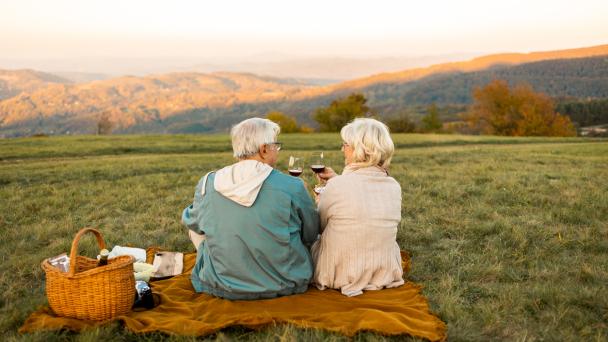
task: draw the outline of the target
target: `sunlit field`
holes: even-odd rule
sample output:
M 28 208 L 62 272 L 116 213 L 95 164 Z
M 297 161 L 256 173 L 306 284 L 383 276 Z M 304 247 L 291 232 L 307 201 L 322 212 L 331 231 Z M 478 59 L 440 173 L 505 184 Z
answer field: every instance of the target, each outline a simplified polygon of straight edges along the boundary
M 412 270 L 406 279 L 421 284 L 434 312 L 447 323 L 450 341 L 503 340 L 537 340 L 606 341 L 608 331 L 608 140 L 572 138 L 516 138 L 445 135 L 394 135 L 397 150 L 389 173 L 402 185 L 402 220 L 397 243 L 412 255 Z M 55 332 L 21 335 L 16 332 L 30 313 L 45 303 L 44 274 L 39 264 L 44 258 L 69 251 L 75 231 L 86 226 L 99 227 L 109 245 L 158 246 L 177 251 L 193 251 L 185 230 L 179 222 L 181 211 L 191 201 L 197 180 L 205 173 L 233 162 L 229 136 L 183 136 L 92 136 L 8 139 L 0 140 L 0 326 L 5 340 L 189 340 L 193 338 L 158 334 L 134 335 L 116 323 L 83 333 Z M 316 151 L 325 151 L 327 165 L 341 172 L 343 165 L 338 134 L 280 135 L 283 146 L 277 168 L 285 172 L 289 155 L 309 157 Z M 256 331 L 235 327 L 206 338 L 225 340 L 310 340 L 314 339 L 347 340 L 340 335 L 281 324 Z M 403 340 L 363 332 L 355 340 Z M 83 254 L 97 254 L 92 239 L 84 241 Z M 314 184 L 313 173 L 308 168 L 302 177 L 310 184 Z

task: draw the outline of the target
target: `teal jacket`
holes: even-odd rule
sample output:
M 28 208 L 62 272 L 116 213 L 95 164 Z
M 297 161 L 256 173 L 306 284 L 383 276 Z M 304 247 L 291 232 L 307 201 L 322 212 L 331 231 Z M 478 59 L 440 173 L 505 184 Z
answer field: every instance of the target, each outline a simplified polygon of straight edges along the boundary
M 191 280 L 195 290 L 231 300 L 242 300 L 268 298 L 305 292 L 313 274 L 312 259 L 308 248 L 316 239 L 319 233 L 319 218 L 315 206 L 301 180 L 273 170 L 264 182 L 256 199 L 251 207 L 245 207 L 223 196 L 214 189 L 214 173 L 209 174 L 204 195 L 201 197 L 202 178 L 196 188 L 194 202 L 182 212 L 182 221 L 190 229 L 200 234 L 204 233 L 206 238 L 198 248 L 197 261 L 192 273 Z

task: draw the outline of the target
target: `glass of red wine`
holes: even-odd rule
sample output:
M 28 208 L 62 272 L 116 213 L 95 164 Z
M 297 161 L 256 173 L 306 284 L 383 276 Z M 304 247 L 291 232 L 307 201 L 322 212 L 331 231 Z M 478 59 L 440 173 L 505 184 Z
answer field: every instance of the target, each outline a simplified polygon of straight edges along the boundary
M 312 157 L 310 166 L 312 171 L 317 174 L 322 173 L 325 169 L 324 155 L 323 152 L 315 152 Z M 315 193 L 320 194 L 324 189 L 324 184 L 318 183 L 314 186 L 314 189 Z
M 288 171 L 291 176 L 298 177 L 303 173 L 303 165 L 302 158 L 298 157 L 290 156 L 289 158 Z

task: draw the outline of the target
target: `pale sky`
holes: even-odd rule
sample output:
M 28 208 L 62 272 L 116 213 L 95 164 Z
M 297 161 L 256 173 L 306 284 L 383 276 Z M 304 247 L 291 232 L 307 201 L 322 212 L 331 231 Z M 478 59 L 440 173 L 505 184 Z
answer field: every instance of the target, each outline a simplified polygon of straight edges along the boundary
M 114 57 L 241 57 L 249 55 L 275 53 L 298 57 L 316 56 L 414 56 L 472 52 L 521 52 L 569 48 L 608 44 L 608 0 L 591 0 L 565 1 L 561 0 L 459 1 L 388 1 L 384 0 L 352 1 L 309 0 L 303 1 L 276 0 L 222 1 L 90 0 L 0 0 L 0 58 Z

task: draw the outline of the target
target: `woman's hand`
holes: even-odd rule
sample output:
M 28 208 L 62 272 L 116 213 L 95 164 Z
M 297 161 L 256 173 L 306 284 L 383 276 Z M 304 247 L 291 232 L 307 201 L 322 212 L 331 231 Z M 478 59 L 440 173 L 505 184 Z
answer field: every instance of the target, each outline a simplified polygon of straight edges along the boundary
M 316 174 L 316 176 L 319 181 L 326 182 L 330 179 L 338 175 L 336 173 L 331 167 L 325 167 L 323 171 L 323 172 Z

